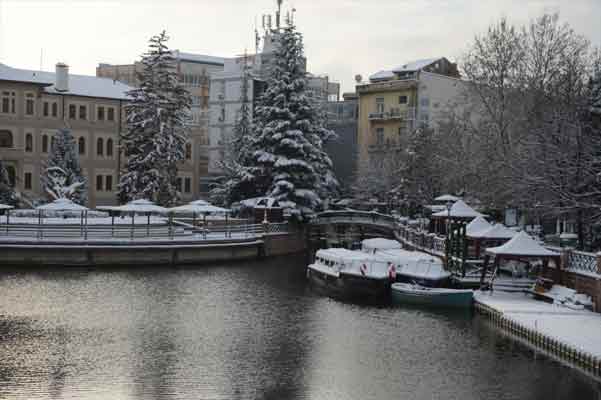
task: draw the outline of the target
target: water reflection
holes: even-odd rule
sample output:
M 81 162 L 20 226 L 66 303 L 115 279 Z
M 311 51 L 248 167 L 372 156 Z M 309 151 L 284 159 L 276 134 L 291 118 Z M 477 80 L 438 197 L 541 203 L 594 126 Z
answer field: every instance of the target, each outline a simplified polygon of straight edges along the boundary
M 542 357 L 502 335 L 484 321 L 468 313 L 431 312 L 419 308 L 379 307 L 338 302 L 309 291 L 304 280 L 304 260 L 287 258 L 268 262 L 196 268 L 138 268 L 129 270 L 59 269 L 44 272 L 2 271 L 0 279 L 0 398 L 33 399 L 380 399 L 492 398 L 499 399 L 601 399 L 601 387 L 585 376 Z

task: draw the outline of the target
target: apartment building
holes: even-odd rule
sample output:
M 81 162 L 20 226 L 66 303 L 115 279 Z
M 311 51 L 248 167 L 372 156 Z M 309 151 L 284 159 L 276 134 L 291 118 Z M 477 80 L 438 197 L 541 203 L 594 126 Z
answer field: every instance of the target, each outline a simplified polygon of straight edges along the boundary
M 378 157 L 382 152 L 402 150 L 406 146 L 409 132 L 420 126 L 429 126 L 435 128 L 447 107 L 453 103 L 462 92 L 464 83 L 460 78 L 456 65 L 443 57 L 413 61 L 390 70 L 383 70 L 369 76 L 369 83 L 357 84 L 356 89 L 359 100 L 358 136 L 357 140 L 359 164 L 373 157 Z
M 40 178 L 51 148 L 52 139 L 58 129 L 69 128 L 74 136 L 83 172 L 88 181 L 89 206 L 116 204 L 116 195 L 122 161 L 119 149 L 120 138 L 124 127 L 124 105 L 127 101 L 126 93 L 132 87 L 111 79 L 69 74 L 68 66 L 58 63 L 55 73 L 50 72 L 19 69 L 0 64 L 0 158 L 7 166 L 11 182 L 26 198 L 35 199 L 43 197 Z
M 187 149 L 187 159 L 180 171 L 181 192 L 184 200 L 201 197 L 206 197 L 208 193 L 208 187 L 205 182 L 208 172 L 209 159 L 208 155 L 209 137 L 209 101 L 211 77 L 215 74 L 223 71 L 225 62 L 224 58 L 205 55 L 188 53 L 174 50 L 172 55 L 175 59 L 175 67 L 181 83 L 189 92 L 192 98 L 190 130 L 190 143 Z M 97 77 L 108 77 L 136 87 L 140 84 L 137 77 L 143 66 L 139 61 L 134 63 L 123 65 L 99 64 L 96 71 Z M 190 192 L 186 192 L 188 180 L 191 182 Z
M 333 130 L 336 134 L 336 138 L 325 145 L 325 149 L 334 164 L 333 170 L 341 186 L 342 190 L 348 191 L 352 185 L 356 169 L 357 149 L 358 96 L 354 93 L 343 93 L 343 101 L 331 101 L 327 103 L 327 128 Z

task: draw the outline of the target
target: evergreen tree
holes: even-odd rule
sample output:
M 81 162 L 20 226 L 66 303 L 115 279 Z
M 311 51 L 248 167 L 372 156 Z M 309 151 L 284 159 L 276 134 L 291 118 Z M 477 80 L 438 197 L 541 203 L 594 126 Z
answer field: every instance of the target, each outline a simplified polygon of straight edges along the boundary
M 18 199 L 10 180 L 9 174 L 1 159 L 0 161 L 0 204 L 16 206 L 18 202 Z
M 83 175 L 79 162 L 79 158 L 74 138 L 68 129 L 60 129 L 53 138 L 51 146 L 51 151 L 48 160 L 45 165 L 44 172 L 41 177 L 43 191 L 51 201 L 61 198 L 67 198 L 79 204 L 85 204 L 87 201 L 87 183 L 86 179 Z
M 304 65 L 302 35 L 290 24 L 276 32 L 276 44 L 266 91 L 261 97 L 254 117 L 255 127 L 249 146 L 252 150 L 248 173 L 248 182 L 254 186 L 258 192 L 277 198 L 282 206 L 292 215 L 301 220 L 309 217 L 322 206 L 323 199 L 331 195 L 333 187 L 338 186 L 331 170 L 331 161 L 323 149 L 323 141 L 333 133 L 325 129 L 322 118 L 308 92 L 308 85 Z
M 149 51 L 142 58 L 142 71 L 138 76 L 140 86 L 128 93 L 132 100 L 126 107 L 127 121 L 127 130 L 122 139 L 127 160 L 119 185 L 119 197 L 123 200 L 131 200 L 143 198 L 153 200 L 164 206 L 171 206 L 177 203 L 179 196 L 176 186 L 177 174 L 177 163 L 185 159 L 185 145 L 187 141 L 191 99 L 188 92 L 179 84 L 175 66 L 175 60 L 166 44 L 169 38 L 164 31 L 150 39 Z
M 591 107 L 590 112 L 596 114 L 601 115 L 601 51 L 597 53 L 597 55 L 593 67 L 593 72 L 590 81 L 590 103 Z

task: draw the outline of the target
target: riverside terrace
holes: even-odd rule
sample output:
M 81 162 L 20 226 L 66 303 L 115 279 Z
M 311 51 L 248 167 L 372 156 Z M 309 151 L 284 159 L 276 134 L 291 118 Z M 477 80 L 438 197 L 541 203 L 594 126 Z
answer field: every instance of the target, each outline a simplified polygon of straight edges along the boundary
M 301 231 L 286 223 L 255 223 L 251 221 L 206 215 L 200 221 L 195 218 L 174 218 L 171 214 L 167 217 L 150 216 L 150 211 L 138 211 L 144 218 L 135 218 L 136 212 L 131 212 L 125 217 L 92 212 L 82 209 L 72 209 L 62 206 L 50 212 L 46 209 L 30 210 L 28 216 L 13 216 L 9 213 L 0 217 L 0 248 L 4 265 L 64 265 L 68 266 L 87 265 L 126 265 L 195 264 L 207 262 L 247 259 L 300 252 L 305 249 L 305 241 Z M 24 210 L 12 211 L 22 215 Z M 45 218 L 50 213 L 53 217 Z

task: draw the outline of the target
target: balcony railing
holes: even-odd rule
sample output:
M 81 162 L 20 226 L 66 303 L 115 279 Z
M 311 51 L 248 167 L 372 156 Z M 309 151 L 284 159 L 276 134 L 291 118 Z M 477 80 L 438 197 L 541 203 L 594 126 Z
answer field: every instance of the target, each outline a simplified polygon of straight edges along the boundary
M 412 108 L 400 109 L 393 109 L 387 112 L 373 112 L 368 115 L 369 120 L 415 120 L 415 108 L 411 107 Z

